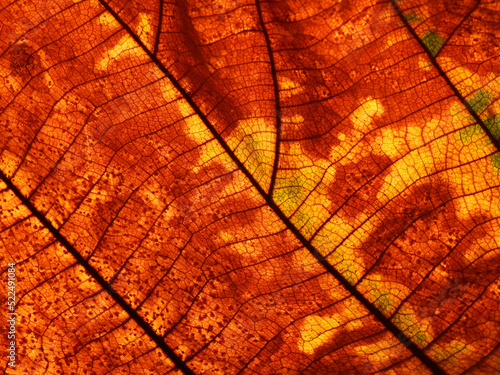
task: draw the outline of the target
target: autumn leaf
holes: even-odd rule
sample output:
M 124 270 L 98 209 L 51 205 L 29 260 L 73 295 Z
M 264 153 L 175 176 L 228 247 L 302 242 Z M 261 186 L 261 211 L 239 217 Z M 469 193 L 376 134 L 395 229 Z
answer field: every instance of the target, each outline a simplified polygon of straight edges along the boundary
M 479 1 L 227 1 L 51 0 L 2 3 L 0 14 L 0 153 L 0 256 L 2 268 L 2 369 L 11 374 L 500 374 L 500 44 L 500 3 Z M 15 291 L 15 306 L 7 296 Z

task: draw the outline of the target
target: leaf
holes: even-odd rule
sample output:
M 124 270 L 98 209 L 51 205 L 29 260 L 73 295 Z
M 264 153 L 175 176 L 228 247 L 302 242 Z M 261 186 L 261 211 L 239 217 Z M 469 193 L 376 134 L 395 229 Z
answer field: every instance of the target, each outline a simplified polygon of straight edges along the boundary
M 16 298 L 15 313 L 15 361 L 4 356 L 1 363 L 6 373 L 45 374 L 203 374 L 500 374 L 499 278 L 500 156 L 499 127 L 500 106 L 498 4 L 473 1 L 308 2 L 137 1 L 50 1 L 44 2 L 10 2 L 1 7 L 0 174 L 1 256 L 5 285 L 1 306 L 7 307 L 7 281 L 15 268 Z M 5 348 L 11 345 L 6 333 L 1 336 Z

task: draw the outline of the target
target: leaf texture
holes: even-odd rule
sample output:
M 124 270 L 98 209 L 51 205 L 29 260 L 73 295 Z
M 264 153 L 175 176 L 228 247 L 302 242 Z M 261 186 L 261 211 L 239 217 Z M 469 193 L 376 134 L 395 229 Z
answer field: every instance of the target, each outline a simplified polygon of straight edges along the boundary
M 5 281 L 9 262 L 17 264 L 17 357 L 14 369 L 3 356 L 0 363 L 9 374 L 500 374 L 500 173 L 500 4 L 495 1 L 270 1 L 162 0 L 156 1 L 54 0 L 37 2 L 2 1 L 0 37 L 0 258 Z M 3 333 L 0 342 L 7 348 L 7 336 Z M 7 306 L 7 289 L 0 299 Z

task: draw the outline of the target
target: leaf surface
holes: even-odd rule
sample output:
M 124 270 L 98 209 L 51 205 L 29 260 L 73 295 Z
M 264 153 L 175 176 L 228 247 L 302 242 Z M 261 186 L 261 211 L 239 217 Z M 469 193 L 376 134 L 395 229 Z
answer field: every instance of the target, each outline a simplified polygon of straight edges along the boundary
M 499 6 L 497 2 L 343 1 L 157 1 L 53 0 L 46 2 L 10 2 L 1 6 L 0 165 L 0 255 L 5 280 L 9 263 L 17 263 L 17 357 L 15 370 L 3 356 L 0 363 L 7 373 L 60 374 L 500 374 L 500 264 L 499 235 L 500 197 Z M 7 291 L 2 296 L 2 307 L 7 305 Z

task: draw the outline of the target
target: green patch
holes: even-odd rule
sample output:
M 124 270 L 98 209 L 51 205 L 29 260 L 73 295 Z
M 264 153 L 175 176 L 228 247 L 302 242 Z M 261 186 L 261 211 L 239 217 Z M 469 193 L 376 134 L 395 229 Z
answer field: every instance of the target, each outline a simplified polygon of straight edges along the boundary
M 314 230 L 318 225 L 318 220 L 304 212 L 310 211 L 306 208 L 301 207 L 298 211 L 292 218 L 291 220 L 295 227 L 299 229 L 301 233 L 308 237 Z
M 488 118 L 484 121 L 485 125 L 489 130 L 494 139 L 498 141 L 500 138 L 500 115 L 495 115 Z
M 437 56 L 437 55 L 444 44 L 445 38 L 442 37 L 434 30 L 430 31 L 427 31 L 424 36 L 422 40 L 422 41 L 430 53 L 433 57 Z
M 393 303 L 393 299 L 388 289 L 380 289 L 377 282 L 369 281 L 368 284 L 371 288 L 370 293 L 370 298 L 376 308 L 380 311 L 385 315 L 389 315 L 393 309 L 395 307 Z
M 431 342 L 431 338 L 429 334 L 424 331 L 420 329 L 419 325 L 415 322 L 413 314 L 403 307 L 393 318 L 395 325 L 400 329 L 416 344 L 421 347 L 425 347 Z
M 500 153 L 496 153 L 490 157 L 493 164 L 496 169 L 500 170 Z
M 475 124 L 467 127 L 461 130 L 455 135 L 456 139 L 460 141 L 465 144 L 467 144 L 471 143 L 474 136 L 481 134 L 482 129 L 479 125 Z
M 292 176 L 288 178 L 276 178 L 275 191 L 273 195 L 274 200 L 286 216 L 289 217 L 293 225 L 303 234 L 307 237 L 321 224 L 318 217 L 313 214 L 310 207 L 304 204 L 304 203 L 310 192 L 311 181 L 301 174 Z
M 289 178 L 277 178 L 276 180 L 275 191 L 273 195 L 274 200 L 286 216 L 290 216 L 304 200 L 306 195 L 303 187 L 306 182 L 306 178 L 302 176 L 293 176 Z
M 329 213 L 322 211 L 316 203 L 318 199 L 323 199 L 319 187 L 326 170 L 320 166 L 312 166 L 305 166 L 295 170 L 291 169 L 286 170 L 279 173 L 276 179 L 275 188 L 272 196 L 275 203 L 279 206 L 281 210 L 290 220 L 297 229 L 307 237 L 320 227 L 323 221 L 329 217 Z
M 381 290 L 383 291 L 378 291 L 380 295 L 379 296 L 375 301 L 375 307 L 381 311 L 383 313 L 389 310 L 390 308 L 390 300 L 389 291 L 387 290 Z
M 440 362 L 445 361 L 450 364 L 455 364 L 459 363 L 460 359 L 471 352 L 468 349 L 465 343 L 455 340 L 451 342 L 445 347 L 438 349 L 434 349 L 432 352 L 432 357 L 436 362 Z
M 478 114 L 482 113 L 489 105 L 491 101 L 492 95 L 485 90 L 481 89 L 476 92 L 476 93 L 471 99 L 467 100 L 467 102 L 472 108 L 472 110 Z
M 403 15 L 404 19 L 409 23 L 411 24 L 411 23 L 423 21 L 424 19 L 418 16 L 415 12 L 410 12 L 412 13 L 404 14 Z M 402 24 L 402 22 L 398 22 L 398 24 Z
M 474 95 L 474 96 L 467 101 L 473 111 L 479 115 L 488 108 L 492 101 L 492 94 L 483 89 L 479 89 Z M 478 124 L 473 124 L 458 132 L 456 138 L 465 144 L 471 143 L 474 136 L 481 134 L 481 128 Z M 500 139 L 500 115 L 491 115 L 484 121 L 485 125 L 489 130 L 494 139 Z M 474 118 L 468 115 L 467 120 L 474 123 Z
M 329 260 L 329 263 L 333 265 L 336 270 L 340 272 L 345 279 L 352 285 L 355 285 L 360 278 L 360 274 L 359 270 L 360 266 L 351 260 L 346 260 L 342 254 L 341 255 L 341 250 L 336 250 L 331 256 L 333 259 L 333 261 Z
M 356 267 L 355 264 L 351 261 L 345 261 L 341 262 L 335 267 L 350 284 L 353 285 L 356 283 L 359 278 L 356 273 L 355 271 Z
M 237 151 L 237 155 L 242 161 L 243 159 L 245 165 L 248 169 L 251 174 L 259 181 L 266 175 L 266 167 L 264 163 L 263 164 L 264 153 L 262 150 L 262 145 L 257 141 L 254 138 L 251 134 L 242 136 L 242 141 Z

